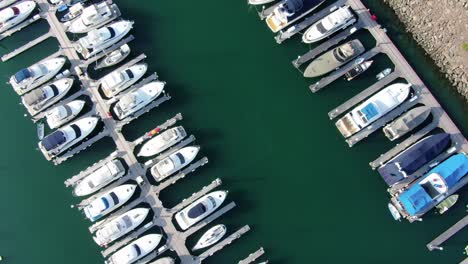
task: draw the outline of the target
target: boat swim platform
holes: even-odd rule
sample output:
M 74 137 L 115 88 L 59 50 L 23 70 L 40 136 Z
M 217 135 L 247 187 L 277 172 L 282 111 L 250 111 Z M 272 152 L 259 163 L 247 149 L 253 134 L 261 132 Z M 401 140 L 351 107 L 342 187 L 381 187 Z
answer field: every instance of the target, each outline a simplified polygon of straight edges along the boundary
M 32 17 L 26 20 L 10 29 L 0 34 L 0 40 L 2 40 L 8 37 L 9 37 L 15 33 L 20 31 L 26 27 L 37 21 L 42 18 L 41 14 L 37 14 Z
M 292 37 L 298 33 L 326 16 L 340 7 L 346 4 L 346 0 L 339 0 L 334 3 L 315 13 L 303 19 L 302 21 L 291 26 L 285 30 L 281 30 L 275 37 L 276 43 L 280 44 L 284 41 Z
M 246 258 L 238 262 L 238 264 L 248 264 L 252 263 L 265 254 L 263 247 L 262 247 L 253 253 L 249 254 L 250 255 Z M 269 261 L 265 262 L 268 263 L 268 262 Z
M 428 250 L 432 251 L 436 249 L 443 250 L 443 247 L 440 246 L 453 236 L 463 229 L 468 225 L 468 215 L 464 215 L 466 216 L 464 217 L 444 232 L 426 245 L 428 249 Z
M 359 58 L 361 58 L 365 61 L 375 56 L 381 52 L 380 46 L 378 44 L 377 46 L 357 57 L 343 66 L 334 71 L 330 74 L 320 79 L 320 80 L 313 84 L 309 86 L 309 89 L 314 93 L 322 89 L 339 78 L 358 65 L 354 62 Z

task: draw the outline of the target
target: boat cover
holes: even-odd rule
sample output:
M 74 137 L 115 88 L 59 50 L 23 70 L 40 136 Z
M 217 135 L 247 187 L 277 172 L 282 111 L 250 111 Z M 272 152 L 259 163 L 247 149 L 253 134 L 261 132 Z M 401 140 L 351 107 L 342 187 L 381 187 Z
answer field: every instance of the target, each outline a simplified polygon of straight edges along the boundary
M 287 9 L 289 13 L 293 13 L 299 11 L 304 5 L 303 0 L 287 0 L 285 4 L 285 6 Z
M 414 216 L 420 213 L 424 210 L 426 210 L 433 206 L 433 199 L 423 186 L 419 183 L 434 173 L 440 175 L 444 179 L 449 191 L 468 173 L 468 158 L 465 154 L 461 153 L 451 157 L 430 171 L 420 180 L 403 193 L 398 196 L 399 200 L 410 216 Z
M 378 169 L 378 171 L 386 183 L 390 186 L 401 181 L 409 175 L 414 173 L 421 167 L 435 158 L 450 146 L 451 140 L 450 135 L 446 133 L 441 133 L 439 134 L 431 135 L 421 140 L 403 152 Z
M 30 70 L 28 69 L 23 69 L 19 71 L 14 75 L 15 82 L 16 81 L 18 83 L 22 82 L 22 81 L 31 77 L 32 77 L 32 74 Z
M 367 120 L 370 120 L 379 113 L 377 109 L 373 103 L 370 103 L 363 108 L 362 108 L 361 112 L 365 115 Z
M 192 218 L 193 219 L 198 217 L 203 214 L 207 211 L 207 209 L 203 203 L 198 203 L 198 204 L 191 208 L 188 212 L 188 217 Z
M 59 130 L 52 133 L 46 137 L 42 140 L 42 144 L 47 151 L 49 151 L 64 143 L 65 143 L 66 139 L 65 134 L 61 131 Z

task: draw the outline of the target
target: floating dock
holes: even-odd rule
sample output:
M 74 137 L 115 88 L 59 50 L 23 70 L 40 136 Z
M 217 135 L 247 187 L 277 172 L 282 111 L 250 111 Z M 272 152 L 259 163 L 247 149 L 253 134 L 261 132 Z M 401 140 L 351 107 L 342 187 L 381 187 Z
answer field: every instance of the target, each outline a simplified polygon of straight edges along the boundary
M 246 258 L 238 262 L 238 264 L 248 264 L 252 263 L 262 256 L 265 252 L 263 248 L 264 247 L 262 247 L 255 252 L 251 254 Z
M 468 215 L 466 215 L 466 216 L 452 226 L 447 230 L 437 237 L 434 240 L 427 244 L 427 248 L 431 251 L 435 250 L 435 249 L 439 250 L 443 250 L 443 246 L 442 248 L 441 245 L 457 233 L 468 225 Z

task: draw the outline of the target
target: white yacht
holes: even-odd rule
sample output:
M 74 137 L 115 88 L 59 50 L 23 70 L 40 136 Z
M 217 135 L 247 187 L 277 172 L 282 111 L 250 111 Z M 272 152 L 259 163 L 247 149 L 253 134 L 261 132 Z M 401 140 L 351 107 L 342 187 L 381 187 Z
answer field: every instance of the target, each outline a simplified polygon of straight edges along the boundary
M 326 0 L 282 0 L 274 9 L 272 13 L 270 13 L 266 19 L 266 22 L 269 28 L 275 33 L 283 29 L 310 13 L 322 4 Z
M 121 62 L 126 58 L 127 58 L 131 51 L 130 46 L 129 48 L 128 44 L 124 44 L 119 48 L 118 49 L 111 52 L 103 59 L 97 63 L 97 65 L 93 68 L 96 70 L 115 65 Z
M 109 22 L 114 16 L 112 9 L 112 4 L 110 4 L 106 1 L 96 4 L 91 5 L 83 9 L 81 15 L 76 19 L 71 22 L 67 30 L 72 33 L 85 33 L 91 30 L 101 26 Z
M 87 218 L 93 222 L 99 219 L 113 211 L 128 201 L 132 196 L 136 189 L 136 184 L 125 184 L 114 188 L 111 190 L 96 198 L 83 209 L 85 214 Z
M 25 105 L 31 115 L 34 115 L 44 110 L 53 104 L 57 102 L 65 96 L 73 85 L 74 79 L 72 78 L 62 78 L 50 84 L 34 90 L 22 96 L 21 100 L 24 106 Z
M 127 21 L 119 21 L 107 26 L 97 29 L 95 29 L 87 33 L 87 35 L 83 37 L 78 40 L 78 45 L 75 46 L 76 50 L 83 55 L 84 58 L 87 59 L 93 56 L 114 44 L 121 40 L 133 27 L 133 22 Z
M 86 117 L 78 120 L 51 133 L 41 140 L 38 145 L 43 154 L 49 159 L 53 158 L 82 140 L 89 135 L 93 131 L 97 124 L 100 118 L 94 117 Z
M 307 29 L 303 35 L 302 39 L 304 43 L 311 43 L 316 42 L 325 38 L 336 32 L 349 26 L 356 22 L 356 19 L 352 13 L 349 6 L 343 6 L 328 15 L 312 25 Z
M 135 90 L 128 93 L 121 97 L 121 98 L 114 107 L 113 110 L 119 120 L 121 120 L 135 113 L 144 107 L 148 105 L 160 95 L 164 89 L 165 82 L 157 81 L 153 81 Z
M 0 0 L 0 9 L 4 8 L 12 4 L 18 0 Z
M 227 191 L 214 191 L 200 198 L 179 212 L 175 215 L 175 219 L 182 230 L 186 230 L 191 226 L 197 223 L 219 208 L 224 201 L 227 195 Z
M 222 224 L 221 224 L 214 226 L 204 233 L 193 248 L 192 247 L 192 251 L 193 251 L 205 248 L 213 245 L 216 243 L 226 234 L 227 230 L 226 226 Z
M 181 141 L 181 140 L 187 136 L 186 132 L 182 126 L 178 126 L 167 130 L 156 136 L 147 141 L 142 147 L 136 156 L 148 157 L 156 155 Z
M 251 5 L 261 5 L 270 3 L 275 1 L 277 0 L 248 0 L 248 3 Z
M 141 64 L 136 64 L 120 71 L 116 70 L 107 75 L 102 78 L 101 83 L 101 87 L 104 94 L 107 98 L 110 98 L 121 92 L 135 83 L 140 79 L 141 79 L 146 72 L 148 67 L 146 63 L 139 63 Z
M 349 137 L 359 131 L 386 114 L 402 103 L 409 95 L 411 84 L 397 83 L 385 88 L 365 101 L 343 117 L 339 119 L 336 123 L 337 128 L 345 138 Z
M 133 263 L 147 255 L 156 249 L 162 239 L 162 235 L 158 234 L 149 234 L 137 239 L 121 249 L 112 255 L 109 259 L 104 262 L 107 264 L 129 264 Z
M 173 153 L 166 158 L 158 162 L 153 166 L 152 166 L 150 170 L 153 177 L 158 181 L 160 181 L 168 177 L 174 173 L 180 170 L 192 162 L 195 158 L 200 148 L 199 146 L 188 146 L 190 147 L 185 147 Z
M 107 223 L 98 230 L 93 238 L 96 243 L 100 246 L 105 246 L 109 244 L 135 229 L 137 227 L 143 222 L 149 213 L 150 209 L 146 208 L 136 208 L 129 211 L 117 217 L 111 221 Z
M 17 25 L 25 20 L 32 12 L 36 8 L 36 3 L 33 1 L 24 1 L 13 5 L 0 11 L 0 33 L 4 32 L 9 29 Z
M 80 181 L 74 188 L 73 193 L 76 196 L 84 196 L 89 195 L 96 192 L 110 183 L 115 180 L 119 178 L 125 174 L 125 169 L 121 161 L 117 159 L 114 159 L 91 173 Z
M 45 115 L 48 126 L 52 129 L 55 129 L 70 121 L 76 117 L 82 110 L 86 102 L 82 100 L 75 100 L 65 104 L 59 105 L 47 111 Z
M 162 258 L 148 264 L 174 264 L 175 262 L 173 258 L 169 257 L 166 257 Z
M 12 76 L 10 78 L 9 82 L 13 87 L 17 94 L 22 95 L 27 92 L 37 87 L 42 84 L 51 79 L 61 70 L 67 60 L 63 57 L 58 57 L 47 60 L 43 62 L 37 63 L 25 69 L 21 70 Z

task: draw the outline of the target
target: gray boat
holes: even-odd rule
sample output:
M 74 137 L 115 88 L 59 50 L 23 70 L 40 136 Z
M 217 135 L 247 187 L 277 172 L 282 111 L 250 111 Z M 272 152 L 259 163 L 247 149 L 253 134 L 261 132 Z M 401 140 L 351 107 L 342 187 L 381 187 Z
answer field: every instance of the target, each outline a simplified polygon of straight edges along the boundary
M 418 126 L 424 122 L 428 117 L 431 112 L 430 108 L 425 106 L 421 106 L 412 109 L 404 114 L 400 117 L 391 123 L 387 125 L 382 129 L 386 137 L 391 141 L 392 141 L 402 136 L 411 131 Z
M 317 77 L 323 75 L 332 71 L 338 68 L 361 54 L 366 50 L 360 41 L 356 39 L 354 39 L 333 49 L 328 51 L 310 63 L 307 67 L 304 72 L 304 77 Z

